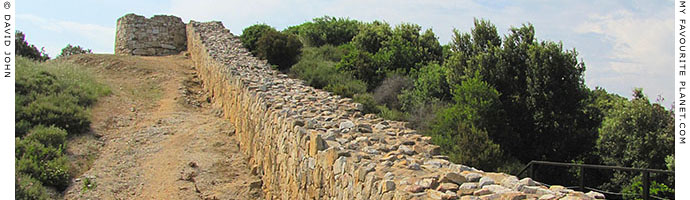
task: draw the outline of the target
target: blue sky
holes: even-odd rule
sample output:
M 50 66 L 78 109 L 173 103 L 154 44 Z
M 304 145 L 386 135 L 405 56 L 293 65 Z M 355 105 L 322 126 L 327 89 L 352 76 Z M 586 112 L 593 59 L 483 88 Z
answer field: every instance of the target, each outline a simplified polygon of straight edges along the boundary
M 392 24 L 407 22 L 415 23 L 427 28 L 432 28 L 443 44 L 449 42 L 453 27 L 465 32 L 470 30 L 474 17 L 487 19 L 496 25 L 502 35 L 512 26 L 519 26 L 524 23 L 532 23 L 535 27 L 538 40 L 562 41 L 567 49 L 575 48 L 580 54 L 579 58 L 585 62 L 587 68 L 585 76 L 586 84 L 591 88 L 598 86 L 626 97 L 631 97 L 632 89 L 640 86 L 653 101 L 659 94 L 665 98 L 664 105 L 669 106 L 673 100 L 673 0 L 648 1 L 622 0 L 600 1 L 587 0 L 579 1 L 552 1 L 542 0 L 520 1 L 502 1 L 445 0 L 427 1 L 393 0 L 380 1 L 360 0 L 330 0 L 326 1 L 306 0 L 287 1 L 269 0 L 222 1 L 204 0 L 185 1 L 175 0 L 134 1 L 130 0 L 109 1 L 101 0 L 83 1 L 71 0 L 34 0 L 16 2 L 17 16 L 17 28 L 26 33 L 28 42 L 45 48 L 51 57 L 55 57 L 63 47 L 70 43 L 93 49 L 97 53 L 113 53 L 116 19 L 128 13 L 134 13 L 150 17 L 156 14 L 169 14 L 179 16 L 186 22 L 190 20 L 203 21 L 215 20 L 220 21 L 235 34 L 240 34 L 243 28 L 256 23 L 265 23 L 280 29 L 305 22 L 315 17 L 326 15 L 349 18 L 365 21 L 384 20 Z

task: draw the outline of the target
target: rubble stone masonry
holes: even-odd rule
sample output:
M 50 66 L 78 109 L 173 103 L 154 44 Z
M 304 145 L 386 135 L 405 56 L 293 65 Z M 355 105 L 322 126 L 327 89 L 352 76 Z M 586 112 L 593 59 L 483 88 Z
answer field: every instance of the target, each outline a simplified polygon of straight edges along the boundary
M 557 186 L 547 187 L 529 178 L 520 179 L 508 174 L 487 172 L 448 161 L 448 157 L 439 154 L 439 147 L 430 143 L 430 138 L 405 127 L 405 122 L 385 120 L 370 114 L 361 114 L 362 105 L 355 103 L 349 98 L 342 98 L 325 91 L 306 86 L 301 80 L 292 79 L 270 68 L 266 61 L 253 57 L 241 44 L 240 40 L 226 29 L 221 22 L 211 22 L 201 23 L 192 21 L 186 26 L 187 48 L 204 86 L 213 97 L 215 103 L 221 107 L 225 116 L 234 124 L 241 149 L 248 157 L 252 172 L 262 177 L 264 194 L 267 199 L 584 199 L 605 198 L 600 193 L 591 192 L 586 194 Z
M 186 26 L 179 17 L 173 16 L 157 15 L 149 19 L 135 14 L 127 14 L 117 20 L 117 24 L 115 46 L 115 54 L 128 55 L 156 56 L 171 55 L 177 54 L 186 50 L 187 46 L 186 41 Z

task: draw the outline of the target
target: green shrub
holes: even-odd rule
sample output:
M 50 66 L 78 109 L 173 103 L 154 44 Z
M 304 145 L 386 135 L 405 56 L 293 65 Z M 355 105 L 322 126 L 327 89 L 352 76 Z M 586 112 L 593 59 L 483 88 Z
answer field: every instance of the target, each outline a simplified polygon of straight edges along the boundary
M 470 125 L 466 122 L 460 121 L 449 127 L 451 129 L 437 129 L 432 136 L 432 142 L 437 145 L 441 146 L 441 154 L 448 155 L 451 160 L 456 163 L 462 163 L 466 165 L 476 167 L 483 170 L 489 170 L 493 171 L 503 164 L 503 153 L 499 145 L 495 143 L 489 138 L 488 134 L 485 130 L 477 128 L 476 126 Z M 450 113 L 446 112 L 441 115 L 449 115 Z M 443 130 L 447 132 L 441 132 L 440 130 Z
M 265 59 L 271 64 L 278 65 L 278 69 L 282 71 L 288 70 L 292 65 L 296 63 L 301 52 L 302 44 L 296 36 L 275 31 L 266 31 L 259 39 L 256 44 L 256 50 L 257 54 L 260 58 Z
M 412 70 L 411 75 L 414 79 L 414 87 L 402 91 L 398 98 L 401 104 L 402 111 L 412 112 L 423 104 L 428 104 L 428 102 L 441 101 L 449 101 L 451 96 L 450 87 L 446 80 L 446 71 L 443 67 L 436 63 L 430 63 L 417 70 Z
M 486 170 L 495 170 L 502 164 L 503 156 L 503 152 L 498 144 L 494 143 L 490 133 L 502 133 L 499 126 L 501 113 L 500 107 L 499 94 L 496 90 L 485 82 L 476 77 L 463 81 L 461 85 L 455 87 L 453 100 L 456 103 L 451 107 L 442 111 L 435 119 L 430 132 L 433 142 L 441 147 L 441 152 L 450 157 L 452 161 L 466 164 Z
M 85 54 L 91 54 L 93 53 L 91 49 L 86 49 L 80 46 L 73 46 L 70 44 L 69 44 L 61 50 L 61 54 L 60 54 L 56 57 L 64 57 L 72 55 Z
M 18 172 L 25 173 L 37 179 L 45 185 L 54 187 L 60 190 L 64 190 L 68 186 L 70 181 L 69 164 L 66 157 L 63 156 L 62 148 L 57 148 L 45 145 L 36 140 L 24 139 L 16 138 L 16 168 Z
M 377 105 L 375 109 L 379 110 L 378 116 L 385 119 L 392 120 L 400 121 L 404 121 L 408 118 L 407 114 L 396 109 L 391 109 L 384 105 Z
M 626 186 L 622 189 L 621 193 L 625 194 L 623 199 L 631 199 L 640 200 L 643 198 L 640 196 L 643 192 L 643 185 L 641 175 L 639 175 L 632 179 L 632 184 Z M 649 191 L 650 195 L 664 198 L 673 199 L 675 193 L 675 189 L 664 184 L 665 183 L 660 183 L 655 180 L 650 181 L 650 186 Z
M 383 78 L 383 69 L 379 62 L 376 61 L 374 55 L 365 51 L 362 51 L 357 49 L 353 49 L 341 59 L 336 66 L 340 71 L 351 73 L 354 77 L 367 83 L 367 88 L 372 89 L 376 87 Z
M 15 199 L 20 200 L 42 200 L 51 199 L 41 182 L 30 176 L 26 174 L 22 173 L 15 173 Z
M 310 60 L 303 59 L 291 68 L 291 74 L 295 75 L 298 78 L 305 81 L 306 84 L 316 88 L 323 88 L 327 86 L 330 82 L 335 81 L 331 78 L 338 73 L 333 63 L 328 61 Z
M 306 84 L 316 88 L 320 88 L 321 89 L 327 86 L 339 72 L 337 71 L 335 62 L 339 61 L 345 51 L 341 48 L 330 45 L 325 45 L 320 47 L 307 47 L 303 49 L 303 53 L 301 54 L 299 62 L 292 66 L 290 70 L 290 74 L 300 79 L 305 81 Z
M 95 80 L 88 69 L 72 64 L 61 62 L 38 63 L 22 57 L 17 57 L 17 76 L 15 84 L 16 129 L 15 136 L 22 136 L 35 125 L 55 126 L 65 129 L 71 134 L 81 133 L 89 128 L 88 112 L 86 108 L 94 103 L 98 97 L 111 93 L 109 89 Z
M 67 135 L 83 133 L 89 129 L 90 121 L 87 107 L 93 104 L 98 97 L 109 94 L 110 90 L 95 80 L 90 69 L 58 60 L 40 63 L 21 57 L 17 57 L 17 75 L 15 89 L 16 126 L 15 139 L 15 166 L 17 179 L 15 186 L 18 199 L 44 199 L 48 198 L 43 187 L 52 188 L 62 191 L 69 185 L 71 176 L 70 171 L 70 164 L 64 154 L 65 143 Z
M 59 149 L 63 147 L 66 141 L 67 132 L 63 129 L 52 126 L 51 127 L 47 127 L 39 125 L 31 129 L 30 133 L 23 138 L 25 140 L 33 140 L 45 145 L 48 147 L 51 147 Z
M 328 85 L 324 89 L 332 92 L 338 95 L 346 97 L 352 97 L 356 94 L 365 93 L 367 85 L 363 81 L 352 78 L 346 74 L 339 74 L 335 77 L 337 81 L 333 81 Z
M 359 32 L 352 40 L 356 47 L 363 50 L 373 54 L 377 52 L 382 47 L 384 42 L 390 40 L 392 34 L 392 30 L 389 24 L 385 22 L 375 21 L 374 22 L 363 24 L 361 29 Z
M 369 93 L 358 93 L 360 94 L 355 94 L 353 97 L 353 101 L 362 104 L 364 108 L 363 113 L 367 113 L 365 114 L 372 113 L 377 114 L 381 111 L 377 109 L 377 105 L 375 101 L 373 96 Z
M 310 22 L 302 24 L 299 30 L 300 36 L 307 45 L 316 47 L 328 44 L 336 46 L 350 42 L 354 36 L 358 34 L 360 22 L 346 18 L 338 18 L 327 16 L 315 18 Z
M 28 44 L 28 43 L 25 39 L 25 34 L 22 32 L 17 30 L 15 33 L 15 45 L 16 55 L 24 57 L 38 61 L 45 61 L 51 58 L 45 53 L 44 47 L 43 49 L 42 47 L 40 52 L 33 44 Z
M 317 60 L 322 61 L 339 62 L 345 55 L 347 51 L 347 45 L 335 46 L 328 44 L 318 47 L 306 47 L 302 49 L 302 53 L 300 59 L 300 60 Z
M 265 32 L 272 31 L 276 31 L 274 28 L 268 25 L 264 24 L 256 24 L 243 29 L 241 36 L 240 34 L 240 41 L 241 39 L 243 45 L 248 51 L 252 52 L 256 56 L 257 43 L 259 39 Z
M 23 124 L 28 123 L 34 125 L 43 125 L 48 126 L 52 125 L 64 129 L 73 134 L 85 132 L 89 129 L 90 123 L 89 115 L 87 109 L 77 104 L 79 99 L 64 93 L 59 93 L 61 94 L 46 96 L 38 96 L 35 100 L 17 108 L 16 113 L 16 120 Z M 21 135 L 26 132 L 17 132 Z M 16 130 L 19 131 L 26 131 L 24 130 Z

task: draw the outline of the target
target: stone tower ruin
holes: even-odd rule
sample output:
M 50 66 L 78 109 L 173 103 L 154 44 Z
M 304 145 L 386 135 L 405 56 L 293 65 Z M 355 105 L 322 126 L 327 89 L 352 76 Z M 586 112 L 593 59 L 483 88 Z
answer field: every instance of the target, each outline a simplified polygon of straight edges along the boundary
M 157 15 L 149 19 L 145 17 L 134 14 L 127 14 L 117 20 L 117 25 L 115 45 L 115 54 L 124 55 L 160 56 L 177 54 L 186 50 L 187 46 L 186 25 L 180 18 L 175 16 Z

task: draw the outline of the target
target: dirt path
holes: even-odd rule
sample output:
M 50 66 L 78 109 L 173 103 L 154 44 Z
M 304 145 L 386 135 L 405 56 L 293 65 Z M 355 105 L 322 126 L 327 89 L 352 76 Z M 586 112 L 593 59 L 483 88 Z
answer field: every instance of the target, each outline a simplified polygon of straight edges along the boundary
M 261 182 L 259 178 L 250 174 L 245 157 L 239 151 L 233 127 L 227 120 L 220 118 L 220 111 L 212 107 L 210 101 L 201 87 L 189 60 L 182 56 L 152 57 L 143 57 L 104 55 L 84 55 L 70 58 L 74 62 L 94 67 L 100 77 L 111 87 L 113 94 L 100 100 L 92 111 L 94 141 L 80 140 L 79 143 L 87 143 L 100 144 L 100 153 L 90 169 L 76 179 L 63 195 L 67 199 L 254 199 L 261 198 Z M 83 145 L 71 145 L 68 154 L 79 154 Z

